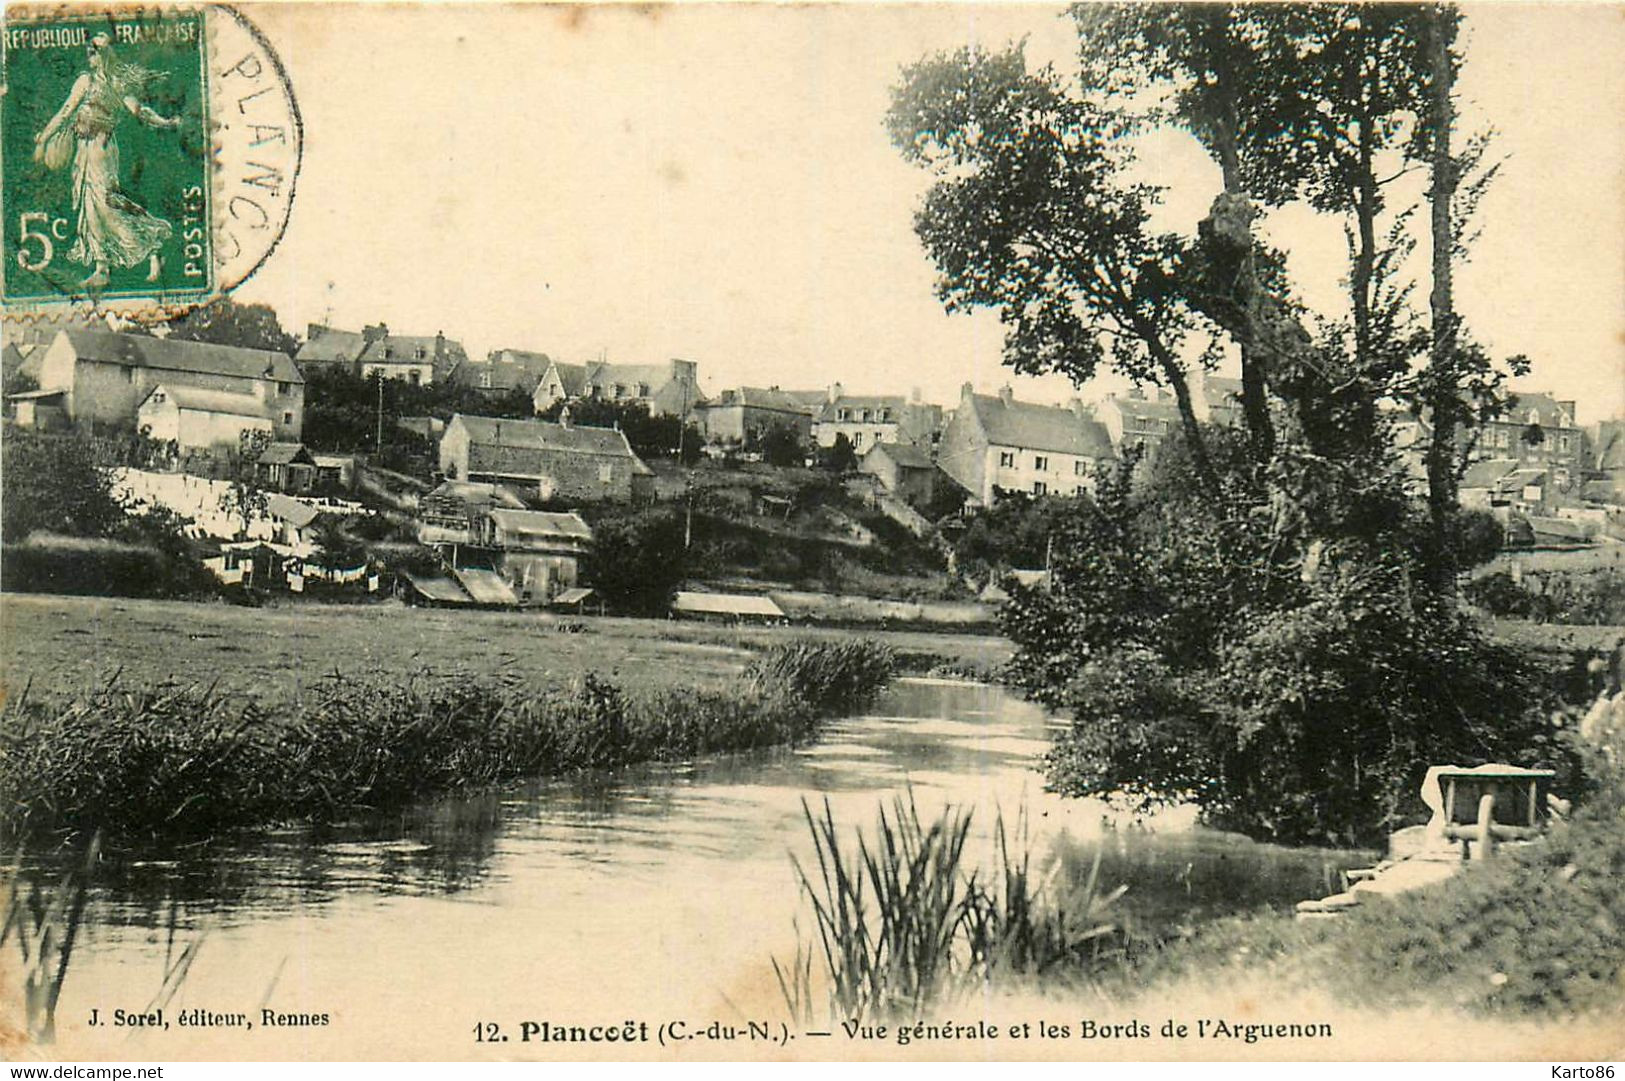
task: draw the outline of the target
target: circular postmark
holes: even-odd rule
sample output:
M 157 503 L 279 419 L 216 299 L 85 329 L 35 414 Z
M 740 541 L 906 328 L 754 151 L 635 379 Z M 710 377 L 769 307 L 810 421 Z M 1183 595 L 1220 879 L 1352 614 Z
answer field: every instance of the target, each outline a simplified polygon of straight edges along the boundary
M 173 317 L 229 293 L 263 265 L 286 231 L 301 162 L 303 129 L 287 72 L 269 42 L 243 14 L 228 6 L 94 8 L 8 6 L 0 32 L 0 224 L 3 294 L 6 314 L 54 318 L 69 314 L 112 313 L 145 322 Z

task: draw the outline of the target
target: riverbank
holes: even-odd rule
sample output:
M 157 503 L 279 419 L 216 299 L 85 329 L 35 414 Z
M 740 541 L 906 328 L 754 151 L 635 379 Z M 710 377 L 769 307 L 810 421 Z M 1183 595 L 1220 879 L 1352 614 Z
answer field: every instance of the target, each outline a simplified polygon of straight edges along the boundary
M 555 616 L 530 612 L 459 612 L 386 605 L 349 607 L 308 605 L 244 608 L 220 603 L 0 594 L 0 685 L 12 696 L 27 685 L 86 694 L 111 670 L 136 684 L 166 680 L 201 683 L 278 700 L 296 700 L 336 670 L 402 679 L 426 672 L 459 672 L 514 680 L 538 687 L 592 673 L 607 679 L 728 688 L 760 652 L 790 641 L 849 642 L 855 633 L 845 629 L 718 625 L 667 620 Z M 890 648 L 901 672 L 927 673 L 935 668 L 991 673 L 1011 655 L 1007 640 L 987 635 L 879 630 L 861 634 Z
M 137 682 L 115 674 L 89 695 L 31 688 L 8 699 L 0 719 L 0 833 L 10 845 L 50 830 L 192 838 L 239 827 L 292 822 L 325 823 L 401 806 L 441 794 L 510 780 L 797 743 L 811 737 L 821 719 L 860 708 L 886 684 L 895 663 L 889 649 L 872 641 L 782 643 L 760 655 L 727 689 L 652 679 L 619 681 L 591 673 L 549 686 L 457 672 L 401 678 L 378 672 L 337 673 L 306 687 L 298 699 L 277 701 L 197 683 Z

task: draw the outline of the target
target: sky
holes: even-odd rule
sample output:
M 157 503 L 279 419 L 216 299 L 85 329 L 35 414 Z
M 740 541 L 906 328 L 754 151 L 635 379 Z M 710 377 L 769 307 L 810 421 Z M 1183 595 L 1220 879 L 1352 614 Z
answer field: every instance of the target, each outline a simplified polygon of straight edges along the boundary
M 351 329 L 382 321 L 403 334 L 447 333 L 477 355 L 502 347 L 538 350 L 565 361 L 696 359 L 708 392 L 739 384 L 910 393 L 951 405 L 967 380 L 986 391 L 1010 381 L 1019 397 L 1045 402 L 1122 390 L 1112 378 L 1075 390 L 1061 377 L 1015 377 L 1000 365 L 1002 330 L 992 313 L 946 315 L 911 221 L 930 180 L 891 147 L 882 119 L 902 66 L 933 52 L 1026 38 L 1029 61 L 1071 68 L 1078 39 L 1058 7 L 1033 5 L 699 5 L 660 7 L 284 5 L 243 7 L 283 57 L 305 124 L 304 158 L 288 232 L 271 260 L 236 295 L 273 305 L 292 330 L 317 321 Z M 1462 106 L 1467 130 L 1493 124 L 1503 172 L 1479 210 L 1483 232 L 1457 282 L 1458 305 L 1472 334 L 1496 356 L 1528 354 L 1535 370 L 1521 385 L 1578 400 L 1581 424 L 1625 412 L 1625 10 L 1625 6 L 1468 4 Z M 1267 238 L 1291 251 L 1291 268 L 1309 303 L 1332 311 L 1345 263 L 1340 223 L 1293 207 L 1265 221 Z M 1141 146 L 1142 173 L 1171 190 L 1159 225 L 1191 233 L 1220 187 L 1217 170 L 1188 136 L 1172 132 Z

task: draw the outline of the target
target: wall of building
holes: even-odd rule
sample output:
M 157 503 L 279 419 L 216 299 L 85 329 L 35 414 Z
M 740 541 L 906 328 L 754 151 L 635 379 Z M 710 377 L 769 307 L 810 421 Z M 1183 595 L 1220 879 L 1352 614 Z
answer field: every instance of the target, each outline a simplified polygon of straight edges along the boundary
M 1070 496 L 1089 491 L 1093 481 L 1095 460 L 1077 455 L 1004 446 L 990 445 L 987 450 L 985 468 L 990 487 L 1027 493 Z
M 987 441 L 970 405 L 962 405 L 955 413 L 944 430 L 937 451 L 937 462 L 940 469 L 982 502 L 989 502 L 991 494 L 987 487 Z
M 364 365 L 361 373 L 363 378 L 370 379 L 381 373 L 384 378 L 405 381 L 427 386 L 434 382 L 434 366 L 431 358 L 419 363 L 406 363 L 368 364 Z

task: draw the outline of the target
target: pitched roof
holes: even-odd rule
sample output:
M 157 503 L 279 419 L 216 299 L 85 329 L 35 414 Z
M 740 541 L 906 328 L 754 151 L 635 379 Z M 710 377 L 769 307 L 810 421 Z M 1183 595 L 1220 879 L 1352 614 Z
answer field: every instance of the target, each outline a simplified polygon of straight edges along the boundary
M 494 350 L 482 361 L 470 358 L 462 362 L 457 369 L 458 382 L 478 384 L 481 375 L 489 375 L 488 389 L 533 391 L 537 383 L 544 377 L 552 362 L 548 354 L 514 349 Z
M 526 510 L 498 509 L 490 512 L 490 519 L 505 532 L 521 533 L 533 535 L 550 535 L 571 537 L 591 541 L 593 534 L 587 523 L 575 514 Z
M 1011 400 L 1007 402 L 999 396 L 970 395 L 970 403 L 990 444 L 1100 458 L 1114 457 L 1109 434 L 1103 425 L 1093 418 L 1079 415 L 1070 409 Z
M 632 451 L 623 433 L 617 429 L 572 425 L 568 426 L 543 421 L 507 419 L 457 414 L 450 423 L 462 422 L 469 434 L 471 455 L 479 447 L 562 452 L 633 459 L 635 473 L 653 474 Z
M 843 394 L 831 401 L 826 399 L 816 419 L 822 422 L 839 422 L 839 409 L 867 409 L 889 408 L 892 412 L 886 423 L 896 422 L 901 419 L 903 407 L 908 403 L 902 395 L 849 395 Z
M 1459 482 L 1459 488 L 1494 488 L 1504 478 L 1518 468 L 1518 460 L 1510 458 L 1498 458 L 1477 461 L 1470 464 Z
M 302 363 L 353 362 L 360 354 L 365 345 L 363 333 L 311 325 L 311 332 L 320 331 L 319 335 L 312 336 L 303 344 L 295 355 L 295 359 Z
M 256 396 L 182 385 L 158 384 L 140 404 L 145 405 L 159 394 L 164 394 L 181 410 L 207 412 L 261 419 L 269 419 L 264 405 Z
M 758 595 L 711 593 L 680 591 L 675 594 L 671 606 L 671 611 L 715 615 L 749 615 L 770 618 L 784 618 L 784 612 L 770 597 Z
M 596 362 L 586 365 L 585 383 L 590 386 L 611 386 L 617 383 L 630 386 L 644 383 L 652 394 L 674 379 L 673 368 L 668 364 L 632 364 Z
M 292 359 L 281 352 L 84 329 L 68 328 L 63 330 L 79 359 L 98 362 L 251 379 L 267 379 L 302 384 L 303 377 Z
M 314 507 L 280 493 L 272 493 L 266 496 L 266 508 L 268 513 L 275 517 L 288 521 L 297 528 L 302 528 L 313 522 L 320 512 Z
M 932 469 L 936 467 L 928 452 L 913 444 L 888 442 L 879 442 L 872 447 L 868 454 L 884 453 L 900 466 L 907 468 Z
M 725 390 L 715 399 L 708 403 L 708 407 L 738 406 L 808 414 L 814 410 L 812 405 L 776 387 L 767 388 L 741 386 Z
M 1575 403 L 1558 401 L 1553 395 L 1544 392 L 1512 391 L 1515 401 L 1502 418 L 1503 422 L 1523 424 L 1529 423 L 1532 410 L 1542 427 L 1556 427 L 1573 426 L 1575 422 Z M 1562 423 L 1566 416 L 1567 424 Z
M 1615 420 L 1602 422 L 1598 427 L 1595 442 L 1595 468 L 1602 470 L 1625 469 L 1625 421 Z
M 577 397 L 586 394 L 588 365 L 554 361 L 553 368 L 557 373 L 566 396 Z
M 1100 403 L 1103 407 L 1117 406 L 1125 416 L 1169 421 L 1178 424 L 1181 420 L 1177 404 L 1171 401 L 1167 401 L 1123 396 L 1113 396 Z
M 263 449 L 257 460 L 260 464 L 290 464 L 303 459 L 313 461 L 302 443 L 281 441 L 271 443 Z

